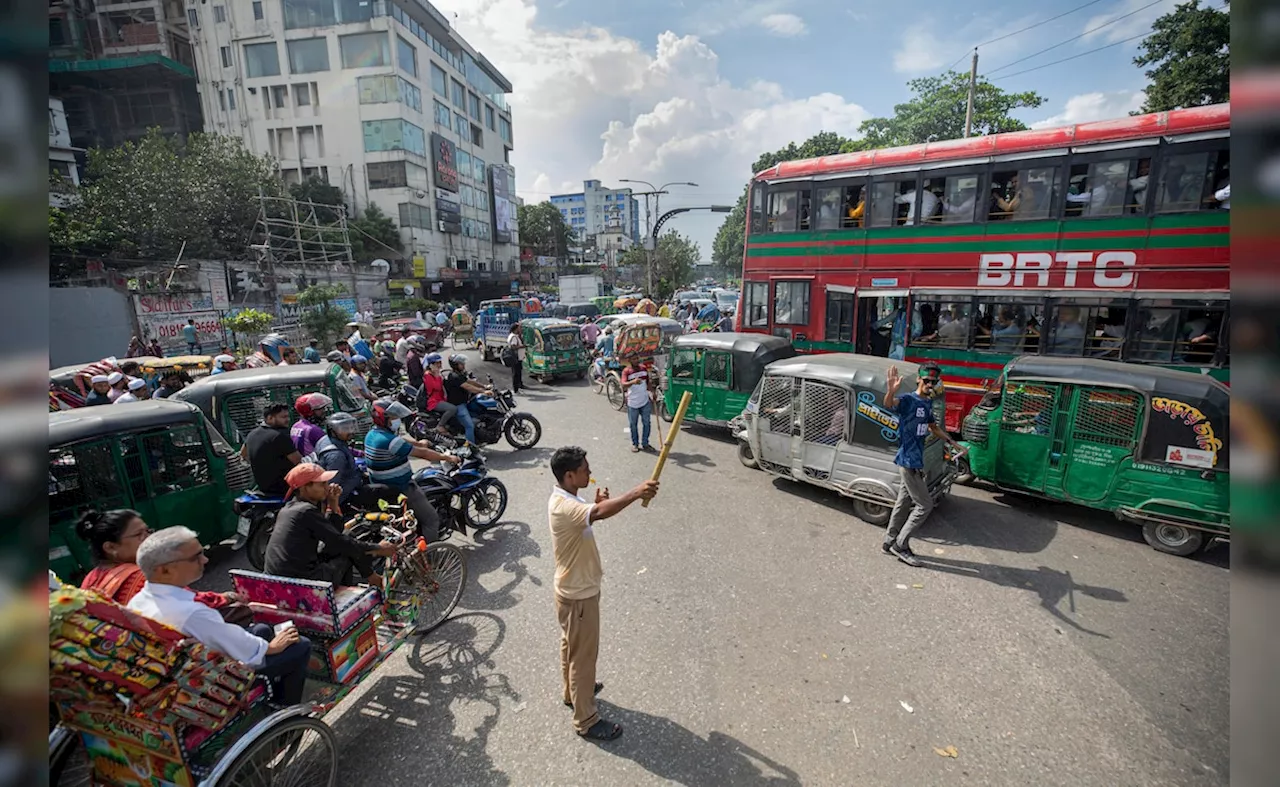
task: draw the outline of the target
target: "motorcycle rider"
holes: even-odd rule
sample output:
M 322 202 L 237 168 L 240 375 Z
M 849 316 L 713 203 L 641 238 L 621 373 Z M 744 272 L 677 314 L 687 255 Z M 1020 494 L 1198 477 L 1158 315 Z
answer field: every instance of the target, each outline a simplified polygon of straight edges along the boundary
M 417 520 L 421 534 L 430 541 L 438 538 L 440 522 L 434 508 L 413 481 L 410 457 L 436 462 L 448 462 L 455 465 L 462 463 L 458 457 L 437 452 L 427 444 L 400 434 L 402 419 L 413 414 L 413 410 L 401 403 L 390 399 L 379 399 L 372 404 L 372 416 L 375 426 L 365 437 L 364 444 L 366 465 L 371 482 L 384 484 L 405 497 Z
M 327 471 L 333 471 L 338 474 L 331 480 L 341 487 L 339 503 L 345 510 L 350 506 L 371 511 L 377 509 L 378 500 L 396 503 L 400 493 L 387 485 L 370 483 L 357 464 L 355 454 L 349 445 L 357 430 L 357 418 L 352 414 L 339 411 L 329 417 L 325 425 L 326 435 L 316 444 L 315 461 Z
M 245 368 L 260 368 L 276 366 L 283 360 L 282 351 L 290 346 L 288 340 L 279 333 L 266 334 L 260 341 L 257 351 L 246 359 Z
M 466 370 L 466 357 L 461 354 L 452 354 L 448 360 L 451 371 L 444 383 L 447 401 L 456 407 L 456 417 L 463 427 L 467 441 L 475 447 L 476 443 L 474 415 L 482 414 L 485 410 L 479 403 L 474 401 L 473 396 L 479 394 L 493 395 L 493 386 L 483 386 L 471 379 Z
M 437 429 L 441 434 L 449 435 L 449 423 L 455 419 L 457 407 L 447 401 L 442 370 L 443 357 L 438 353 L 431 353 L 424 359 L 427 367 L 422 383 L 422 392 L 426 399 L 426 407 L 427 411 L 440 413 Z
M 369 371 L 368 359 L 363 355 L 358 353 L 351 358 L 352 370 L 348 376 L 352 388 L 358 397 L 370 402 L 375 401 L 376 398 L 371 391 L 366 378 Z
M 409 338 L 408 345 L 408 351 L 405 357 L 405 368 L 409 384 L 420 389 L 425 371 L 423 360 L 428 353 L 427 342 L 422 336 L 414 335 Z M 422 404 L 421 398 L 416 406 L 421 410 Z
M 396 389 L 398 382 L 398 376 L 403 367 L 395 358 L 395 343 L 387 340 L 380 343 L 379 348 L 378 368 L 379 378 L 377 386 L 382 389 Z
M 326 435 L 322 425 L 327 417 L 332 406 L 332 399 L 324 394 L 315 393 L 301 395 L 295 402 L 294 408 L 300 418 L 292 425 L 290 436 L 299 453 L 304 457 L 313 453 L 319 440 Z

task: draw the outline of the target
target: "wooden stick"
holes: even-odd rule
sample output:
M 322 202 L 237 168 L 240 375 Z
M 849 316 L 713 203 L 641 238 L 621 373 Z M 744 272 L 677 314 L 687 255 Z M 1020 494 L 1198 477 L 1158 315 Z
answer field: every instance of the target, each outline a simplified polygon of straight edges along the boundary
M 651 401 L 653 404 L 653 414 L 659 435 L 659 442 L 665 444 L 665 439 L 661 425 L 662 421 L 660 413 L 661 402 L 665 399 L 660 395 L 660 391 L 655 390 L 651 394 Z
M 692 401 L 693 395 L 691 391 L 684 391 L 679 406 L 668 431 L 666 439 L 650 480 L 659 481 L 664 465 L 673 445 L 675 437 L 679 432 L 684 417 L 688 407 Z M 642 507 L 647 508 L 650 500 L 642 500 Z

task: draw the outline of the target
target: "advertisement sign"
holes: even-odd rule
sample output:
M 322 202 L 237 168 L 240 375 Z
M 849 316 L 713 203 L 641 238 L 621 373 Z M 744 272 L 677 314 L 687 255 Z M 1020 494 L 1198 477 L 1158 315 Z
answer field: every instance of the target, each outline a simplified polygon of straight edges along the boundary
M 206 276 L 207 282 L 207 288 L 210 293 L 212 303 L 214 310 L 224 311 L 229 308 L 230 304 L 226 280 L 221 274 L 211 274 Z
M 495 165 L 489 165 L 493 223 L 493 238 L 496 243 L 510 243 L 516 228 L 516 208 L 512 195 L 513 184 L 511 175 L 504 169 Z
M 1228 446 L 1227 413 L 1211 400 L 1190 402 L 1164 397 L 1151 397 L 1143 456 L 1147 460 L 1207 469 L 1228 469 Z
M 536 256 L 536 265 L 543 267 L 548 267 L 556 265 L 557 258 L 552 256 Z
M 426 275 L 426 261 L 424 256 L 415 256 L 412 258 L 413 272 L 413 276 L 416 278 L 424 278 Z
M 223 330 L 218 313 L 209 309 L 179 314 L 160 313 L 156 314 L 138 315 L 139 324 L 144 336 L 158 339 L 165 349 L 178 348 L 187 349 L 181 331 L 187 324 L 188 319 L 194 320 L 199 342 L 203 345 L 212 345 L 221 343 L 223 339 Z
M 434 182 L 437 187 L 453 192 L 457 192 L 459 188 L 459 175 L 456 162 L 456 148 L 455 144 L 438 133 L 432 132 L 431 137 L 431 147 L 434 176 Z

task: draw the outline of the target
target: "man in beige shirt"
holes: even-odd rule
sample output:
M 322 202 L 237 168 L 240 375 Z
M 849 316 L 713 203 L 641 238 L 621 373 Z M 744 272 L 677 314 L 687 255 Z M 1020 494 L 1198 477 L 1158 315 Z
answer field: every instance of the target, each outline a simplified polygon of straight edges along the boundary
M 622 726 L 601 719 L 597 713 L 595 696 L 604 686 L 595 681 L 599 641 L 599 602 L 603 570 L 593 531 L 595 524 L 620 512 L 635 501 L 651 499 L 657 492 L 659 482 L 648 480 L 618 498 L 611 498 L 607 489 L 597 489 L 593 505 L 577 494 L 591 483 L 591 472 L 584 448 L 571 446 L 557 449 L 551 459 L 551 469 L 556 482 L 548 503 L 548 517 L 553 540 L 556 569 L 554 583 L 556 610 L 562 632 L 561 655 L 565 705 L 574 708 L 574 727 L 579 736 L 593 740 L 613 740 L 622 734 Z

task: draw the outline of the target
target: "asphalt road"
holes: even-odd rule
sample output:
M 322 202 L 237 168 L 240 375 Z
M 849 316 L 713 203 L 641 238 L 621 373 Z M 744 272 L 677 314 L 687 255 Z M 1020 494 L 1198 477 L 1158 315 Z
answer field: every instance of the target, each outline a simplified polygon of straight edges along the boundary
M 928 567 L 911 568 L 879 553 L 883 530 L 862 522 L 834 495 L 741 467 L 727 437 L 697 427 L 681 432 L 651 508 L 633 507 L 595 529 L 606 572 L 602 597 L 601 714 L 626 728 L 622 739 L 598 745 L 577 738 L 561 700 L 557 629 L 552 598 L 553 559 L 546 515 L 551 450 L 566 443 L 585 446 L 597 482 L 619 493 L 648 476 L 656 457 L 630 453 L 625 419 L 583 381 L 532 386 L 519 405 L 539 417 L 545 431 L 537 448 L 517 453 L 504 444 L 489 449 L 490 469 L 509 487 L 511 502 L 503 524 L 475 539 L 454 538 L 469 554 L 470 585 L 451 621 L 401 648 L 328 716 L 341 744 L 340 785 L 767 784 L 1204 785 L 1228 783 L 1228 549 L 1222 544 L 1195 560 L 1160 555 L 1145 545 L 1137 529 L 1084 509 L 1037 502 L 979 488 L 958 488 L 921 529 L 915 548 Z M 203 585 L 217 588 L 240 556 L 217 552 Z M 507 380 L 501 367 L 481 363 L 477 371 Z

